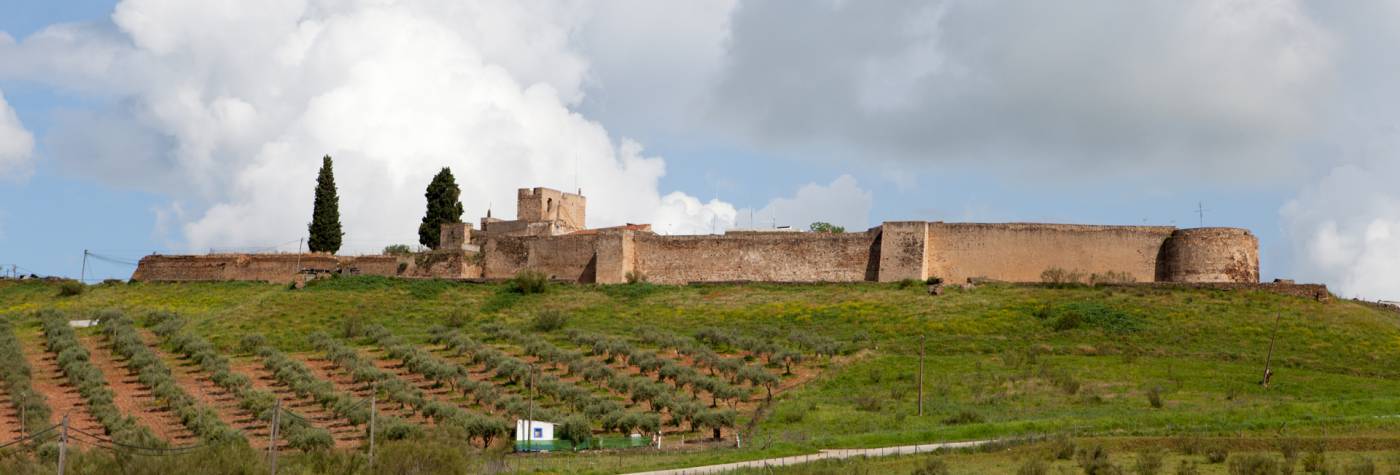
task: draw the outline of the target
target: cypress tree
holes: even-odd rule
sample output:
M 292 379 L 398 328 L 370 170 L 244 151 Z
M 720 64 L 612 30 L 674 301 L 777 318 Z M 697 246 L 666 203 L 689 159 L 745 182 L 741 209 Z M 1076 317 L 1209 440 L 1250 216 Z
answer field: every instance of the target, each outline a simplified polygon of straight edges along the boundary
M 434 249 L 438 248 L 440 241 L 441 225 L 445 223 L 460 223 L 463 212 L 463 207 L 460 201 L 460 190 L 449 168 L 445 167 L 432 179 L 426 190 L 425 195 L 427 203 L 426 213 L 419 228 L 419 242 L 424 246 Z
M 341 246 L 343 234 L 338 211 L 338 196 L 332 169 L 332 158 L 328 155 L 323 157 L 323 163 L 318 175 L 316 188 L 312 221 L 309 226 L 309 239 L 308 244 L 310 252 L 323 252 L 336 253 Z

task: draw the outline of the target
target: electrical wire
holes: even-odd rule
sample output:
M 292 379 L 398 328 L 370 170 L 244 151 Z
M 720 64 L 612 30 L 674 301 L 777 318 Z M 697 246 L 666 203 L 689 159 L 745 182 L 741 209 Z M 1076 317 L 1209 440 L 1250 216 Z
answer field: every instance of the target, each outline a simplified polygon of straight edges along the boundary
M 0 449 L 1 449 L 33 439 L 52 431 L 59 427 L 59 425 L 54 425 L 40 431 L 10 442 L 0 445 Z

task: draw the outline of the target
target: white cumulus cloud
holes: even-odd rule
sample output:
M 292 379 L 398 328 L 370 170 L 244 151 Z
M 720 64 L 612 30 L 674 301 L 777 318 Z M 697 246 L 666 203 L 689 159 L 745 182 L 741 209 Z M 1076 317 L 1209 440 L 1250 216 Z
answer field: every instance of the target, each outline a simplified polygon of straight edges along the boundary
M 34 147 L 34 139 L 32 134 L 23 126 L 14 110 L 10 106 L 6 100 L 2 90 L 0 93 L 0 178 L 11 178 L 18 179 L 28 176 Z
M 850 175 L 841 175 L 826 185 L 811 183 L 801 186 L 793 196 L 773 199 L 768 204 L 749 215 L 745 212 L 740 213 L 743 219 L 751 219 L 753 227 L 761 228 L 773 225 L 788 226 L 806 230 L 813 222 L 825 222 L 844 227 L 849 232 L 866 231 L 870 226 L 870 214 L 873 204 L 873 194 L 861 188 L 857 180 Z
M 1392 162 L 1370 166 L 1350 165 L 1338 167 L 1318 182 L 1307 187 L 1281 209 L 1282 220 L 1294 248 L 1297 270 L 1305 280 L 1326 282 L 1339 294 L 1349 297 L 1400 300 L 1400 232 L 1400 189 L 1395 185 L 1400 176 L 1400 166 Z
M 184 2 L 176 0 L 124 0 L 113 11 L 113 25 L 55 25 L 17 43 L 0 46 L 0 75 L 46 82 L 54 86 L 116 98 L 111 107 L 58 114 L 47 140 L 61 168 L 114 183 L 165 192 L 174 198 L 159 220 L 190 248 L 267 245 L 294 240 L 306 232 L 316 169 L 322 155 L 333 155 L 348 251 L 372 251 L 393 242 L 414 242 L 426 184 L 442 165 L 453 168 L 469 220 L 491 208 L 497 217 L 513 216 L 515 188 L 537 186 L 583 191 L 589 199 L 589 226 L 655 221 L 684 233 L 708 229 L 718 216 L 732 221 L 734 207 L 721 202 L 702 203 L 682 193 L 661 194 L 657 181 L 666 172 L 662 158 L 645 156 L 640 143 L 612 139 L 602 125 L 570 109 L 582 100 L 589 62 L 569 44 L 581 18 L 576 4 L 508 0 L 469 2 L 446 0 L 355 1 L 281 0 Z

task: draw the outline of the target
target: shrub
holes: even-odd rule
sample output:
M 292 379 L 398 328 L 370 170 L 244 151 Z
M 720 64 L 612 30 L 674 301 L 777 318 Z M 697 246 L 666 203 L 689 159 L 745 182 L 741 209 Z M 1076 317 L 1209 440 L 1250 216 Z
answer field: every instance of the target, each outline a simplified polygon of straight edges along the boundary
M 1228 470 L 1231 475 L 1275 475 L 1279 469 L 1277 461 L 1268 455 L 1260 454 L 1250 454 L 1248 455 L 1237 455 L 1231 458 L 1228 465 Z
M 307 427 L 290 434 L 288 438 L 288 443 L 291 447 L 305 452 L 327 450 L 333 446 L 334 441 L 330 433 L 324 429 Z
M 1080 329 L 1096 329 L 1116 333 L 1131 333 L 1141 330 L 1143 326 L 1142 319 L 1097 302 L 1082 301 L 1063 304 L 1052 308 L 1039 309 L 1033 313 L 1036 317 L 1041 319 L 1055 331 L 1066 331 Z
M 1368 457 L 1362 456 L 1357 456 L 1354 460 L 1346 465 L 1344 473 L 1347 475 L 1374 475 L 1376 472 L 1376 467 L 1374 461 Z
M 630 284 L 647 283 L 647 276 L 643 273 L 639 271 L 628 271 L 625 275 L 626 283 Z
M 240 339 L 239 346 L 240 351 L 247 354 L 251 354 L 267 344 L 267 340 L 262 334 L 249 334 Z
M 385 247 L 384 248 L 381 254 L 393 256 L 404 256 L 412 254 L 412 249 L 409 245 L 403 244 L 393 244 Z
M 1053 267 L 1041 272 L 1041 279 L 1042 282 L 1056 286 L 1064 286 L 1082 284 L 1084 283 L 1085 276 L 1083 272 L 1066 270 L 1058 267 Z
M 963 410 L 942 420 L 943 424 L 956 425 L 984 422 L 982 416 L 974 412 L 967 410 Z
M 1105 284 L 1124 284 L 1136 282 L 1136 278 L 1127 272 L 1115 271 L 1109 271 L 1102 274 L 1096 273 L 1092 274 L 1089 279 L 1090 283 L 1094 285 Z
M 1302 465 L 1305 472 L 1321 472 L 1326 470 L 1326 457 L 1325 448 L 1319 444 L 1307 452 L 1302 459 Z
M 520 271 L 511 279 L 507 282 L 506 287 L 509 291 L 520 294 L 536 294 L 546 292 L 548 281 L 548 276 L 541 272 L 533 270 L 526 269 Z
M 1213 464 L 1224 463 L 1228 456 L 1228 449 L 1218 446 L 1208 449 L 1205 454 L 1207 462 Z
M 1137 475 L 1156 475 L 1161 472 L 1163 465 L 1164 451 L 1159 448 L 1148 448 L 1138 451 L 1134 471 Z
M 947 464 L 942 458 L 936 456 L 929 458 L 921 465 L 911 472 L 911 475 L 947 475 L 951 473 Z
M 342 322 L 342 337 L 349 339 L 357 338 L 366 335 L 367 325 L 364 317 L 357 315 L 352 315 L 344 318 Z
M 1113 475 L 1122 473 L 1120 468 L 1110 462 L 1108 451 L 1101 446 L 1097 445 L 1091 448 L 1082 449 L 1077 453 L 1076 458 L 1077 463 L 1083 471 L 1085 475 Z
M 82 294 L 86 288 L 84 284 L 76 280 L 65 280 L 59 285 L 58 296 L 63 297 L 77 296 Z
M 1076 450 L 1076 445 L 1072 439 L 1067 436 L 1063 435 L 1058 435 L 1051 439 L 1049 446 L 1051 454 L 1056 460 L 1069 460 L 1074 457 Z
M 1161 388 L 1157 386 L 1154 386 L 1148 389 L 1147 395 L 1148 401 L 1152 408 L 1159 409 L 1163 407 L 1163 402 L 1161 398 Z
M 1017 470 L 1017 475 L 1047 475 L 1049 471 L 1049 467 L 1047 463 L 1039 458 L 1033 457 L 1026 460 Z
M 531 328 L 540 332 L 550 332 L 562 329 L 567 323 L 567 316 L 563 313 L 553 309 L 540 312 L 532 319 Z

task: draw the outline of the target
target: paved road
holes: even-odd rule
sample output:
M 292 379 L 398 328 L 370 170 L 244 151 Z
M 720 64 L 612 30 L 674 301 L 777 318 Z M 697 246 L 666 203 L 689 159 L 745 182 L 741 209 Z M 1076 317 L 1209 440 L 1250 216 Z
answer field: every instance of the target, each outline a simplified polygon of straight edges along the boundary
M 863 456 L 873 457 L 895 455 L 926 453 L 941 449 L 952 449 L 977 447 L 997 440 L 977 440 L 975 441 L 952 442 L 865 449 L 839 449 L 821 450 L 820 453 L 704 466 L 634 473 L 628 475 L 684 475 L 719 474 L 745 468 L 761 468 L 767 466 L 779 466 L 794 465 L 827 459 L 842 459 Z

